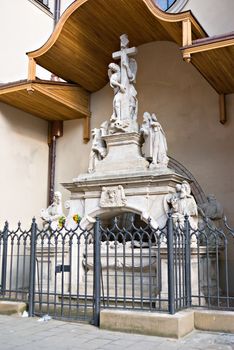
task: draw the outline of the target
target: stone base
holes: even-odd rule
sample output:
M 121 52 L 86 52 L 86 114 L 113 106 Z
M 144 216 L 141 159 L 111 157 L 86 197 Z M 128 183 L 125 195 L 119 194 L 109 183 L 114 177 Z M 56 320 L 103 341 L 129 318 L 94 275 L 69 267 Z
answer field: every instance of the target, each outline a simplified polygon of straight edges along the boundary
M 194 324 L 195 328 L 200 330 L 217 332 L 234 333 L 234 312 L 227 311 L 207 310 L 194 310 Z
M 161 313 L 137 312 L 133 311 L 111 310 L 102 310 L 100 316 L 100 328 L 110 330 L 148 335 L 178 338 L 182 337 L 194 330 L 194 312 L 190 310 L 182 311 L 172 315 Z
M 10 315 L 22 313 L 27 310 L 26 303 L 22 302 L 18 302 L 4 301 L 0 301 L 0 315 Z
M 102 282 L 102 292 L 104 299 L 108 297 L 109 303 L 112 299 L 114 301 L 117 293 L 118 303 L 121 300 L 128 300 L 131 305 L 131 299 L 138 298 L 145 298 L 144 304 L 150 303 L 148 299 L 150 292 L 153 299 L 159 294 L 157 279 L 157 253 L 156 248 L 150 250 L 145 248 L 141 251 L 140 249 L 135 249 L 133 250 L 125 245 L 125 249 L 123 251 L 123 245 L 119 244 L 115 249 L 110 248 L 107 250 L 107 245 L 102 241 L 101 248 L 101 264 L 102 272 L 101 276 Z M 91 244 L 87 251 L 87 261 L 83 260 L 83 266 L 87 265 L 87 274 L 81 283 L 80 287 L 87 282 L 88 294 L 92 294 L 93 288 L 93 275 L 94 277 L 93 264 L 94 259 L 93 252 L 93 245 Z M 132 259 L 134 255 L 134 268 L 132 265 Z M 149 285 L 149 274 L 151 277 L 151 285 Z M 134 282 L 134 292 L 132 289 Z M 116 267 L 116 259 L 118 263 Z M 149 257 L 151 257 L 151 263 L 149 258 Z
M 207 310 L 196 309 L 194 310 L 190 309 L 176 313 L 175 315 L 171 315 L 162 313 L 154 313 L 119 310 L 106 310 L 101 310 L 100 319 L 100 328 L 105 329 L 124 332 L 141 334 L 177 338 L 182 337 L 196 329 L 206 331 L 231 333 L 234 334 L 234 312 L 229 311 Z
M 140 148 L 141 144 L 141 138 L 139 133 L 135 132 L 129 133 L 118 133 L 110 135 L 104 136 L 103 138 L 107 145 L 107 156 L 101 161 L 96 164 L 96 173 L 104 173 L 124 171 L 132 171 L 133 169 L 136 171 L 142 171 L 147 170 L 149 164 L 146 159 L 142 156 Z
M 133 168 L 132 171 L 127 173 L 127 172 L 111 174 L 104 173 L 84 174 L 80 176 L 71 183 L 64 183 L 63 186 L 71 192 L 70 203 L 70 209 L 66 224 L 69 228 L 74 223 L 72 218 L 75 214 L 79 214 L 83 219 L 81 224 L 84 229 L 89 223 L 90 218 L 109 216 L 113 217 L 125 212 L 131 212 L 139 215 L 145 223 L 150 217 L 152 226 L 161 227 L 165 225 L 167 219 L 168 205 L 166 199 L 166 195 L 176 192 L 176 185 L 185 179 L 170 169 L 160 170 L 148 170 L 140 172 L 136 172 Z M 111 191 L 115 185 L 117 189 L 121 185 L 125 199 L 123 204 L 115 204 L 103 206 L 101 202 L 101 195 L 105 188 L 106 192 L 110 187 Z

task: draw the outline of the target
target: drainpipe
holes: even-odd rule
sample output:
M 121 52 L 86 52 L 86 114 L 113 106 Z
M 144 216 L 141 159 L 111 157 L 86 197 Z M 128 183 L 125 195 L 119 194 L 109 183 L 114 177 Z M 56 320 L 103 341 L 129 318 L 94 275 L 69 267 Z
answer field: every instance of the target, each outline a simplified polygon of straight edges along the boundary
M 63 121 L 50 121 L 48 124 L 48 135 L 49 157 L 49 187 L 48 200 L 49 206 L 53 201 L 54 194 L 55 188 L 55 180 L 56 158 L 56 144 L 57 138 L 63 136 Z M 54 13 L 54 29 L 60 17 L 61 1 L 62 0 L 55 0 Z M 57 81 L 57 77 L 53 74 L 51 76 L 51 80 Z
M 55 27 L 60 17 L 61 7 L 61 0 L 55 0 L 54 15 L 54 27 Z
M 51 121 L 53 122 L 49 122 L 48 135 L 49 155 L 49 188 L 48 201 L 50 205 L 53 201 L 54 194 L 55 188 L 55 180 L 56 150 L 56 146 L 57 138 L 58 138 L 63 136 L 63 121 Z

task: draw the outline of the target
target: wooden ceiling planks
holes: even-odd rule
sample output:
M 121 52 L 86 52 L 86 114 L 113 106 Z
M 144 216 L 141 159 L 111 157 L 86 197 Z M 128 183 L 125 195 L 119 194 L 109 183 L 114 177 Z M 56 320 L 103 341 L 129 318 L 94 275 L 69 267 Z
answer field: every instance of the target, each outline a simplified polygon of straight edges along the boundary
M 192 24 L 193 40 L 207 36 L 190 12 L 175 14 L 168 14 L 157 8 L 153 0 L 77 0 L 70 6 L 61 18 L 54 32 L 46 44 L 40 49 L 27 54 L 29 57 L 34 59 L 37 63 L 50 71 L 68 81 L 74 82 L 82 86 L 87 90 L 91 92 L 97 91 L 105 85 L 108 79 L 106 71 L 108 64 L 112 61 L 111 53 L 119 49 L 119 36 L 124 33 L 128 34 L 132 46 L 138 46 L 145 43 L 153 41 L 167 40 L 175 42 L 180 46 L 182 43 L 182 20 L 190 20 Z
M 27 81 L 2 85 L 0 88 L 0 102 L 6 103 L 45 120 L 67 120 L 90 117 L 89 106 L 89 94 L 81 87 L 71 84 L 47 81 L 36 80 L 31 82 Z
M 199 40 L 195 41 L 190 45 L 186 47 L 181 48 L 184 58 L 192 63 L 219 94 L 227 94 L 234 93 L 234 33 L 229 34 L 207 38 L 206 40 Z
M 176 14 L 169 14 L 162 11 L 156 6 L 153 0 L 76 0 L 64 13 L 48 41 L 38 50 L 28 53 L 29 61 L 29 73 L 30 81 L 26 82 L 2 86 L 0 90 L 0 101 L 7 103 L 47 120 L 66 120 L 80 118 L 85 118 L 87 126 L 90 118 L 89 105 L 89 94 L 102 88 L 108 82 L 107 67 L 112 60 L 112 52 L 119 50 L 119 35 L 127 33 L 132 46 L 138 46 L 148 42 L 165 40 L 174 42 L 179 46 L 184 45 L 181 49 L 185 60 L 190 61 L 201 73 L 219 94 L 234 93 L 234 34 L 217 37 L 209 38 L 190 11 Z M 35 62 L 72 84 L 31 80 L 35 78 Z

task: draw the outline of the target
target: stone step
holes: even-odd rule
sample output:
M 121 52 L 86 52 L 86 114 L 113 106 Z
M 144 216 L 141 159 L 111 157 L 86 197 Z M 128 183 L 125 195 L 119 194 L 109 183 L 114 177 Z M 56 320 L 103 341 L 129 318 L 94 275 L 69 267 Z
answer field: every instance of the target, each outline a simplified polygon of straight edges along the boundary
M 0 301 L 0 315 L 10 315 L 22 313 L 26 310 L 27 307 L 26 303 L 22 302 L 3 301 L 2 301 Z

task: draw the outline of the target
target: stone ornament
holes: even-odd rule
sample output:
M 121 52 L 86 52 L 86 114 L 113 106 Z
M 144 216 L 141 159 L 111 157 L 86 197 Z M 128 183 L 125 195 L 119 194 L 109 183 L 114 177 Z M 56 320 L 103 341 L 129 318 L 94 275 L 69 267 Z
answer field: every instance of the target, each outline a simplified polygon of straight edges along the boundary
M 176 192 L 167 198 L 167 201 L 172 211 L 172 215 L 174 226 L 183 229 L 184 225 L 185 216 L 187 215 L 189 219 L 190 224 L 193 229 L 197 229 L 198 219 L 198 210 L 197 205 L 194 198 L 191 194 L 191 187 L 187 181 L 183 181 L 182 184 L 176 184 Z
M 126 206 L 127 202 L 125 195 L 123 186 L 119 185 L 118 186 L 104 187 L 102 189 L 100 203 L 100 207 L 104 208 L 117 207 L 122 207 Z
M 166 137 L 161 125 L 158 121 L 155 114 L 149 115 L 151 113 L 145 112 L 143 116 L 143 123 L 141 127 L 140 131 L 143 136 L 144 141 L 143 148 L 143 153 L 146 159 L 150 161 L 150 168 L 163 168 L 167 167 L 169 160 L 167 156 L 167 150 L 168 152 Z
M 222 205 L 218 202 L 216 198 L 213 194 L 209 194 L 207 197 L 207 202 L 203 203 L 204 204 L 199 205 L 199 211 L 203 217 L 205 217 L 213 221 L 219 220 L 223 218 L 224 214 L 224 211 Z
M 43 221 L 43 226 L 45 230 L 49 227 L 54 230 L 60 228 L 59 223 L 59 219 L 62 217 L 66 218 L 65 217 L 62 206 L 62 196 L 61 192 L 57 191 L 54 194 L 53 201 L 51 205 L 46 209 L 42 209 L 41 212 L 41 218 Z
M 89 162 L 88 173 L 92 173 L 95 172 L 96 164 L 97 162 L 101 160 L 106 156 L 107 152 L 105 141 L 102 138 L 103 134 L 107 131 L 106 130 L 104 126 L 104 122 L 101 127 L 92 129 L 92 139 L 93 137 L 91 152 L 89 158 Z

